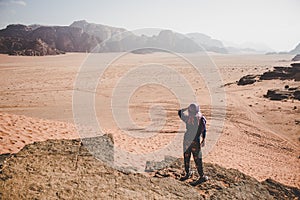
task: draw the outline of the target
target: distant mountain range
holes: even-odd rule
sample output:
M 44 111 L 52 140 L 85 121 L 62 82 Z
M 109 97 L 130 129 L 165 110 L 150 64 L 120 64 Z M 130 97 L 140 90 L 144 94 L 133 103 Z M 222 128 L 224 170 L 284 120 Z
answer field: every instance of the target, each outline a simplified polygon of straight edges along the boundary
M 296 55 L 300 54 L 300 42 L 295 48 L 290 51 L 286 52 L 287 51 L 277 52 L 269 52 L 265 53 L 268 55 L 277 54 L 289 54 L 293 55 L 296 54 Z
M 132 53 L 146 53 L 156 51 L 162 51 L 167 50 L 182 53 L 189 53 L 203 51 L 207 51 L 219 53 L 253 53 L 258 52 L 253 49 L 242 49 L 230 47 L 225 47 L 222 42 L 204 34 L 200 33 L 190 33 L 185 35 L 168 30 L 162 30 L 156 35 L 149 36 L 145 35 L 138 35 L 123 28 L 118 28 L 99 24 L 89 23 L 84 20 L 74 22 L 69 26 L 44 26 L 35 24 L 27 26 L 19 24 L 13 25 L 9 25 L 4 29 L 0 30 L 0 53 L 15 55 L 54 55 L 66 52 L 91 52 L 98 44 L 97 52 L 120 52 L 147 47 L 148 50 L 137 50 Z
M 184 52 L 188 53 L 192 52 L 205 51 L 201 46 L 201 44 L 189 37 L 182 34 L 178 33 L 168 30 L 162 30 L 156 35 L 150 36 L 142 35 L 138 35 L 125 29 L 106 26 L 98 24 L 89 23 L 83 20 L 81 21 L 77 21 L 71 24 L 70 27 L 74 27 L 81 28 L 83 31 L 104 41 L 98 51 L 103 52 L 112 52 L 129 51 L 133 49 L 137 49 L 147 47 L 153 50 L 159 51 L 168 50 L 176 52 Z M 211 38 L 207 36 L 206 44 L 210 43 Z M 215 46 L 210 46 L 206 45 L 212 49 Z M 219 41 L 218 46 L 223 44 Z M 218 50 L 216 46 L 216 50 Z

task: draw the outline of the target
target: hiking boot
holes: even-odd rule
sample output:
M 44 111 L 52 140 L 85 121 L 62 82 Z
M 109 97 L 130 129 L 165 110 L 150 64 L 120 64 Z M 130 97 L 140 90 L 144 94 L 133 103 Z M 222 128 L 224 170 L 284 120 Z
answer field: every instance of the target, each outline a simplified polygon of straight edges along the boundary
M 187 172 L 185 176 L 180 178 L 179 180 L 182 181 L 184 181 L 190 178 L 191 178 L 192 174 L 190 171 L 188 174 Z
M 197 180 L 190 183 L 190 185 L 195 186 L 196 186 L 208 180 L 208 177 L 207 176 L 203 176 L 201 177 Z

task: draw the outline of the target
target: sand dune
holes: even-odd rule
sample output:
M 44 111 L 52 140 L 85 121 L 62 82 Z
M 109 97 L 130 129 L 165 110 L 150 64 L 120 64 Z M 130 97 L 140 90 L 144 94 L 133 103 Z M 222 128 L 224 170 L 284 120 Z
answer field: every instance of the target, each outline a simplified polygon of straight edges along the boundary
M 74 139 L 79 137 L 76 129 L 73 124 L 65 123 L 62 122 L 28 117 L 21 115 L 17 115 L 4 113 L 0 113 L 0 154 L 7 153 L 15 153 L 19 151 L 27 144 L 32 143 L 36 141 L 44 141 L 48 139 Z

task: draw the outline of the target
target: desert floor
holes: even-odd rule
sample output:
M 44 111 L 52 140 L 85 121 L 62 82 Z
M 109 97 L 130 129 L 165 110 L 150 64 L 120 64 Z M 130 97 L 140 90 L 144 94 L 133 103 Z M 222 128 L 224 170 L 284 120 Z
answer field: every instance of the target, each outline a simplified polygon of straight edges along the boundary
M 300 187 L 300 102 L 296 100 L 272 101 L 263 97 L 269 89 L 282 88 L 286 85 L 299 87 L 299 83 L 292 81 L 268 80 L 245 86 L 238 86 L 234 83 L 242 76 L 250 74 L 260 74 L 271 69 L 275 66 L 289 66 L 292 55 L 229 55 L 209 54 L 209 58 L 202 54 L 183 55 L 186 59 L 175 54 L 157 53 L 143 55 L 110 53 L 104 54 L 93 54 L 69 53 L 64 55 L 40 57 L 20 57 L 0 55 L 0 153 L 16 153 L 27 143 L 49 139 L 88 137 L 102 133 L 112 133 L 118 152 L 116 156 L 118 162 L 137 167 L 144 167 L 144 160 L 153 157 L 160 158 L 166 155 L 181 156 L 182 139 L 184 132 L 183 124 L 177 116 L 177 110 L 181 107 L 188 106 L 193 99 L 188 91 L 192 91 L 208 121 L 207 144 L 203 149 L 205 162 L 216 163 L 228 168 L 235 168 L 260 180 L 271 178 L 288 185 Z M 201 69 L 199 73 L 189 62 L 195 60 Z M 215 96 L 220 97 L 215 103 Z M 222 130 L 220 136 L 217 130 Z M 74 117 L 78 129 L 74 123 Z

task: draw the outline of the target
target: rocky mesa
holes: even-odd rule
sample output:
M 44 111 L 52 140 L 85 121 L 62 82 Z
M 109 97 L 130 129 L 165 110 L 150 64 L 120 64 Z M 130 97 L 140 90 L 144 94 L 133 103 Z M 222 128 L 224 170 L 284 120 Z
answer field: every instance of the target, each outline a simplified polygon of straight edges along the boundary
M 89 51 L 97 45 L 101 40 L 84 32 L 80 28 L 65 26 L 55 26 L 51 27 L 45 26 L 34 27 L 17 24 L 18 25 L 9 25 L 6 29 L 0 30 L 0 53 L 8 54 L 13 55 L 33 55 L 37 56 L 48 55 L 54 55 L 66 52 L 84 52 Z

